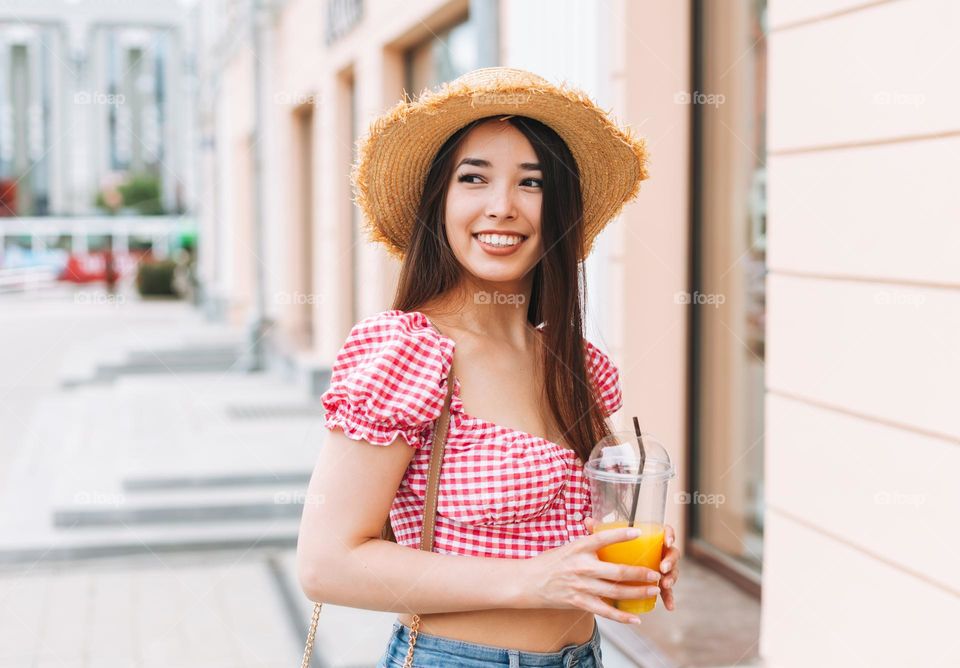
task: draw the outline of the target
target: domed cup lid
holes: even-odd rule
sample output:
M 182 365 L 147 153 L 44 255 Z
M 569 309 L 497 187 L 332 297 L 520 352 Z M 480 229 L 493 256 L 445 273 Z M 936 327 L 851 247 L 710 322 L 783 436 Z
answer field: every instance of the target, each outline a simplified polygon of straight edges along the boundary
M 631 483 L 653 481 L 664 481 L 676 477 L 676 471 L 664 446 L 656 439 L 648 435 L 638 436 L 635 431 L 615 431 L 599 441 L 592 451 L 584 467 L 584 474 L 590 478 L 610 482 Z

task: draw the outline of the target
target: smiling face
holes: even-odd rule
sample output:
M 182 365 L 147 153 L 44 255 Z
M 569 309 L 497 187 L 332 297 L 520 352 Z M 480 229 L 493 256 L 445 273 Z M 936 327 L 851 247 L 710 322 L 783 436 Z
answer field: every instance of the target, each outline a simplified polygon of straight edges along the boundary
M 491 120 L 478 125 L 464 137 L 453 160 L 454 169 L 447 191 L 445 209 L 445 228 L 450 247 L 462 267 L 479 282 L 502 283 L 504 291 L 520 291 L 525 278 L 541 259 L 542 252 L 541 219 L 543 192 L 543 176 L 535 150 L 523 133 L 507 121 Z

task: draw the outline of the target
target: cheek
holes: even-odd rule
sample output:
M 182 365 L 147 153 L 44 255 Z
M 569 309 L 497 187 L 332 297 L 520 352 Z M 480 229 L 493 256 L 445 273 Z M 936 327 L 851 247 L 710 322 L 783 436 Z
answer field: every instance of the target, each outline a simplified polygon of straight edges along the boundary
M 469 234 L 470 227 L 472 219 L 468 211 L 462 206 L 462 202 L 452 201 L 448 199 L 445 208 L 444 226 L 447 239 L 456 256 L 462 259 L 468 251 L 472 240 Z
M 541 232 L 542 216 L 542 198 L 532 198 L 524 203 L 522 210 L 523 217 L 532 223 L 533 231 L 539 236 Z

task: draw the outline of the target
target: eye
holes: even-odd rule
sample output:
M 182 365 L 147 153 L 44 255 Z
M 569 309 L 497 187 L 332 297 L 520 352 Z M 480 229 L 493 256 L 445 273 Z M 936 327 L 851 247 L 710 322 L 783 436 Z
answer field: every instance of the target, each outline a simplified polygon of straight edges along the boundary
M 543 186 L 543 180 L 536 178 L 528 178 L 523 181 L 522 184 L 527 184 L 528 182 L 532 182 L 531 187 L 535 187 L 542 188 Z
M 470 179 L 482 179 L 481 175 L 473 174 L 460 174 L 457 179 L 458 182 L 467 182 L 472 184 L 476 184 L 476 181 L 470 181 Z

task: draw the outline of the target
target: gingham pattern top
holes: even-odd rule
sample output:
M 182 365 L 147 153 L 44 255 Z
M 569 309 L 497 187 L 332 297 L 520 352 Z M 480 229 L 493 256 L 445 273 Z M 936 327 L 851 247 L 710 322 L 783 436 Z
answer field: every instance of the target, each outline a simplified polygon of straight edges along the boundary
M 463 412 L 459 380 L 455 378 L 448 431 L 440 477 L 433 552 L 498 558 L 528 558 L 588 534 L 582 521 L 590 513 L 590 493 L 579 458 L 572 450 L 539 437 L 489 422 Z M 390 519 L 398 544 L 419 549 L 434 424 L 442 411 L 455 342 L 439 333 L 422 312 L 390 310 L 365 318 L 354 326 L 334 361 L 329 388 L 321 396 L 327 429 L 339 427 L 349 438 L 387 446 L 400 436 L 416 450 L 391 506 Z M 587 340 L 588 371 L 607 416 L 619 409 L 622 401 L 618 370 L 605 354 Z

